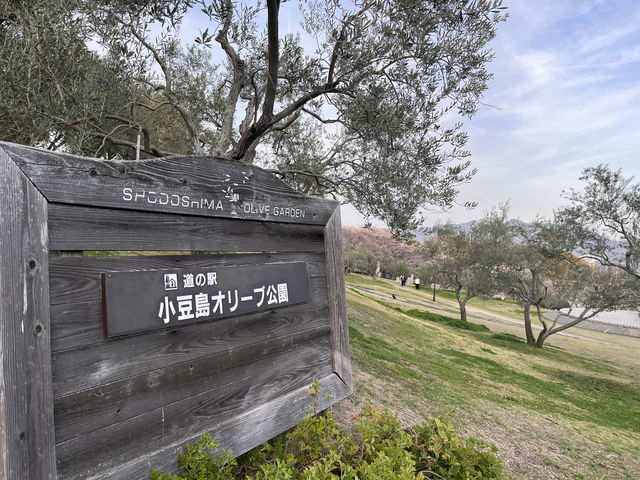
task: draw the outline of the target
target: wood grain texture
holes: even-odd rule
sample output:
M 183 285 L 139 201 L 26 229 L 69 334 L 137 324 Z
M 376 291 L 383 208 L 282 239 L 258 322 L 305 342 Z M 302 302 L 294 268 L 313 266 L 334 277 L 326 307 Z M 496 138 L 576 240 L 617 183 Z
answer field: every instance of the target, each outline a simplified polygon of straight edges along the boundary
M 52 305 L 50 310 L 51 320 L 51 350 L 53 354 L 65 351 L 106 344 L 115 340 L 110 341 L 104 336 L 103 325 L 103 313 L 101 301 L 86 302 Z M 324 277 L 312 277 L 310 281 L 312 295 L 318 295 L 308 303 L 259 312 L 243 316 L 250 322 L 269 319 L 274 322 L 280 317 L 290 322 L 303 322 L 303 316 L 308 315 L 308 320 L 312 321 L 319 317 L 328 318 L 328 309 L 326 301 L 326 282 Z M 204 332 L 215 332 L 215 328 L 221 328 L 228 323 L 223 319 L 206 320 L 196 324 Z M 181 332 L 187 325 L 177 326 L 175 324 L 157 332 L 164 335 L 175 330 Z M 127 337 L 141 336 L 145 334 L 139 333 Z M 217 326 L 206 327 L 209 323 Z M 61 381 L 57 376 L 55 381 Z M 235 316 L 228 318 L 239 318 Z
M 335 372 L 345 383 L 349 389 L 353 389 L 348 326 L 346 307 L 346 298 L 344 276 L 344 264 L 342 250 L 340 211 L 338 207 L 325 227 L 325 247 L 328 297 L 332 338 L 333 364 Z
M 296 333 L 328 324 L 328 309 L 326 305 L 304 304 L 238 317 L 229 317 L 214 321 L 188 325 L 182 327 L 126 337 L 82 348 L 57 352 L 52 355 L 55 398 L 74 392 L 92 388 L 101 384 L 118 380 L 168 366 L 174 363 L 185 362 L 202 355 L 226 351 L 273 337 Z
M 187 425 L 174 426 L 180 429 L 182 435 L 179 439 L 167 427 L 162 431 L 161 424 L 156 430 L 144 432 L 144 441 L 120 443 L 83 455 L 78 455 L 71 461 L 61 459 L 58 465 L 59 478 L 66 480 L 122 480 L 140 480 L 149 478 L 150 468 L 167 472 L 177 472 L 179 468 L 177 460 L 178 453 L 184 449 L 187 443 L 194 443 L 204 430 L 210 431 L 215 440 L 219 441 L 231 454 L 238 456 L 251 448 L 294 426 L 297 421 L 303 417 L 312 404 L 308 389 L 311 382 L 307 381 L 304 385 L 296 385 L 294 389 L 283 394 L 274 396 L 273 400 L 261 403 L 252 404 L 250 408 L 240 408 L 229 416 L 225 413 L 219 416 L 213 407 L 207 414 L 197 416 L 197 421 Z M 330 374 L 320 378 L 323 394 L 319 398 L 321 410 L 349 395 L 350 391 L 336 374 Z M 259 387 L 277 392 L 283 384 L 276 381 L 272 384 L 266 384 Z M 239 399 L 246 397 L 249 392 L 239 392 L 234 395 Z M 59 445 L 63 457 L 65 445 Z M 330 394 L 331 400 L 327 399 L 324 394 Z M 280 380 L 286 385 L 289 380 Z
M 0 479 L 148 479 L 150 467 L 176 472 L 178 451 L 207 429 L 235 456 L 292 427 L 313 404 L 307 389 L 313 378 L 322 378 L 321 410 L 347 396 L 352 390 L 338 203 L 299 194 L 260 168 L 200 157 L 176 157 L 137 162 L 117 162 L 83 158 L 0 142 L 1 191 L 0 248 L 2 254 L 0 316 Z M 100 272 L 113 271 L 242 265 L 268 261 L 305 261 L 309 268 L 312 298 L 309 303 L 108 340 L 102 336 Z M 77 255 L 83 250 L 225 251 L 243 255 L 167 256 L 87 259 Z M 49 258 L 46 247 L 58 251 Z
M 161 212 L 171 211 L 188 215 L 248 219 L 272 222 L 324 225 L 337 205 L 335 201 L 306 196 L 296 192 L 273 175 L 257 167 L 213 158 L 179 156 L 137 161 L 109 161 L 81 157 L 3 142 L 2 146 L 50 202 Z M 203 200 L 215 203 L 216 207 L 210 208 L 208 203 L 203 207 Z M 237 201 L 230 201 L 231 195 L 238 195 Z M 292 213 L 284 213 L 284 209 L 290 209 Z M 265 209 L 269 205 L 269 214 Z
M 111 342 L 104 336 L 102 322 L 102 306 L 100 302 L 90 302 L 83 304 L 56 305 L 51 307 L 51 353 L 55 354 L 71 350 L 91 347 Z M 283 311 L 266 311 L 244 316 L 247 322 L 264 322 L 268 320 L 275 326 L 276 321 L 286 321 L 292 323 L 304 322 L 304 315 L 310 315 L 307 321 L 314 322 L 315 317 L 328 319 L 329 315 L 327 306 L 300 305 L 288 307 Z M 222 328 L 228 324 L 224 319 L 198 323 L 201 330 L 207 332 L 211 329 Z M 159 332 L 159 334 L 166 335 L 170 332 L 177 334 L 177 329 L 173 326 Z M 215 326 L 203 327 L 207 323 L 214 323 Z M 236 325 L 233 321 L 230 325 Z
M 269 396 L 283 393 L 297 381 L 308 382 L 313 375 L 323 376 L 332 372 L 329 330 L 326 326 L 314 329 L 245 346 L 225 352 L 206 356 L 114 382 L 58 399 L 55 403 L 56 443 L 72 442 L 85 449 L 97 448 L 109 440 L 120 440 L 126 434 L 134 433 L 131 422 L 135 422 L 135 428 L 152 429 L 155 425 L 159 410 L 164 408 L 165 428 L 176 421 L 184 421 L 185 416 L 206 414 L 207 404 L 219 414 L 225 409 L 230 416 L 238 409 L 250 408 L 253 401 L 269 401 Z M 266 387 L 263 392 L 258 386 L 274 382 L 278 378 L 288 378 L 277 389 Z M 233 391 L 248 391 L 250 397 L 239 398 Z M 90 435 L 84 439 L 78 437 Z M 91 445 L 93 440 L 99 443 Z
M 50 246 L 52 250 L 161 250 L 262 252 L 269 251 L 323 251 L 323 226 L 281 224 L 201 217 L 164 213 L 155 213 L 64 205 L 60 204 L 49 204 Z
M 209 255 L 164 255 L 142 256 L 84 257 L 66 257 L 50 259 L 50 293 L 51 305 L 69 304 L 101 301 L 100 273 L 105 272 L 119 272 L 126 271 L 221 267 L 252 265 L 260 263 L 281 263 L 302 261 L 307 263 L 310 278 L 325 277 L 324 253 L 269 253 L 265 254 L 231 254 Z
M 0 260 L 0 415 L 0 479 L 7 480 L 55 479 L 56 475 L 53 423 L 52 380 L 50 360 L 47 233 L 47 202 L 0 146 Z

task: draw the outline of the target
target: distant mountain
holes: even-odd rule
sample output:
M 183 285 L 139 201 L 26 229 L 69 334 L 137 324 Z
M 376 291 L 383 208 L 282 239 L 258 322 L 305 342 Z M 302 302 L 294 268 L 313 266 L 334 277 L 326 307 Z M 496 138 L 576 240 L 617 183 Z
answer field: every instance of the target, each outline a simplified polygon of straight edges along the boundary
M 472 224 L 476 221 L 471 221 L 463 223 L 457 224 L 453 224 L 453 226 L 468 233 L 471 229 Z M 419 231 L 413 231 L 414 237 L 417 241 L 422 242 L 427 238 L 429 238 L 431 235 L 419 230 Z M 519 219 L 510 219 L 509 222 L 510 225 L 518 225 L 520 226 L 528 224 Z
M 616 259 L 624 264 L 624 259 L 626 251 L 624 243 L 609 239 L 609 243 L 610 255 L 612 259 Z M 470 232 L 474 220 L 459 224 L 453 224 L 453 226 L 466 232 Z M 415 231 L 414 234 L 417 241 L 422 242 L 431 236 L 423 231 Z M 530 224 L 519 219 L 510 219 L 509 221 L 510 225 L 525 226 Z M 577 256 L 581 256 L 586 252 L 578 250 L 574 250 L 572 253 Z

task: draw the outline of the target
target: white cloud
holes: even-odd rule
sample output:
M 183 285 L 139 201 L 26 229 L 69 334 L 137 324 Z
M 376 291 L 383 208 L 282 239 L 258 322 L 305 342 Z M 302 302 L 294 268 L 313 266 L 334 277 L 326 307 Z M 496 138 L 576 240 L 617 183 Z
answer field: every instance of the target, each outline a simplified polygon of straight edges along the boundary
M 600 163 L 608 163 L 615 168 L 621 167 L 626 175 L 640 176 L 640 136 L 637 132 L 640 115 L 640 88 L 637 81 L 640 76 L 640 32 L 637 27 L 640 17 L 640 4 L 632 2 L 565 2 L 519 2 L 510 7 L 511 17 L 500 31 L 492 46 L 496 51 L 496 61 L 490 66 L 496 76 L 484 101 L 499 108 L 482 108 L 476 118 L 468 124 L 473 163 L 479 170 L 478 176 L 461 190 L 460 202 L 475 200 L 480 202 L 480 210 L 472 213 L 456 208 L 450 214 L 455 221 L 466 221 L 481 215 L 482 210 L 510 198 L 513 216 L 530 219 L 538 213 L 549 216 L 554 208 L 563 203 L 560 195 L 563 189 L 579 186 L 578 177 L 583 168 Z

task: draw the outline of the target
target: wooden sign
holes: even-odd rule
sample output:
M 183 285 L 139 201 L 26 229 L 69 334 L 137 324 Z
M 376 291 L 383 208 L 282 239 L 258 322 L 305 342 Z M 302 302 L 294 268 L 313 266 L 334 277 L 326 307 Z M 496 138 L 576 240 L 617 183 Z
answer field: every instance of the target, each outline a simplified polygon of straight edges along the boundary
M 232 454 L 237 456 L 295 425 L 314 404 L 307 391 L 314 378 L 321 382 L 320 411 L 350 394 L 352 385 L 345 301 L 339 203 L 299 194 L 260 168 L 204 157 L 173 157 L 139 161 L 107 161 L 80 157 L 0 142 L 0 480 L 81 479 L 148 479 L 150 469 L 178 472 L 178 454 L 206 430 Z M 94 251 L 109 251 L 109 256 L 95 256 Z
M 207 269 L 152 270 L 102 273 L 104 322 L 105 335 L 110 338 L 127 334 L 183 325 L 284 307 L 309 301 L 311 296 L 308 274 L 305 262 L 295 262 L 229 267 L 216 267 L 214 263 Z

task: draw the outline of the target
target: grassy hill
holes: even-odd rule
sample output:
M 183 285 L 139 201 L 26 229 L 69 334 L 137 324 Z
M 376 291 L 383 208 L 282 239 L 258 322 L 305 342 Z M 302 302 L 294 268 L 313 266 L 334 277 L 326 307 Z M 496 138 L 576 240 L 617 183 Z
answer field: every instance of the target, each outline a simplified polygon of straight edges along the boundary
M 513 302 L 489 299 L 471 300 L 469 316 L 473 323 L 487 325 L 487 331 L 462 330 L 436 316 L 432 321 L 404 313 L 414 309 L 457 318 L 457 306 L 449 294 L 438 294 L 436 303 L 432 302 L 432 291 L 399 286 L 397 282 L 350 275 L 347 279 L 347 294 L 355 388 L 355 394 L 337 407 L 335 413 L 346 424 L 366 401 L 387 407 L 407 424 L 414 424 L 434 415 L 449 415 L 463 435 L 473 435 L 496 444 L 509 470 L 521 479 L 640 479 L 640 339 L 574 328 L 561 335 L 551 336 L 543 350 L 524 344 L 520 308 Z

